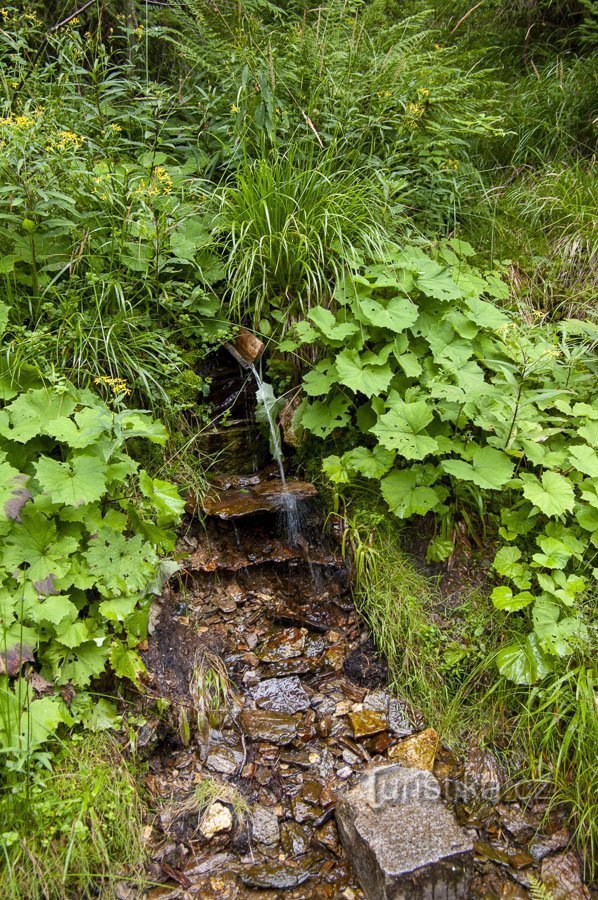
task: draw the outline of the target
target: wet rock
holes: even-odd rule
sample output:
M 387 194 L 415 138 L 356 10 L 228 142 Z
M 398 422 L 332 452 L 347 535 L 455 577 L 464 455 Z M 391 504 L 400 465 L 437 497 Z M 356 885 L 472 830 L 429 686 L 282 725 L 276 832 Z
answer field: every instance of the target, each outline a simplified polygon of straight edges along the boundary
M 284 487 L 282 482 L 277 480 L 263 482 L 254 486 L 248 486 L 240 489 L 222 490 L 213 486 L 203 499 L 203 507 L 206 514 L 212 516 L 217 516 L 222 519 L 228 519 L 254 515 L 259 513 L 276 512 L 284 508 L 289 492 L 298 502 L 317 495 L 315 486 L 306 482 L 289 480 Z
M 307 709 L 310 705 L 310 700 L 301 683 L 300 679 L 296 675 L 291 677 L 268 679 L 260 682 L 251 692 L 257 706 L 265 709 L 293 714 Z
M 336 856 L 338 856 L 341 850 L 337 827 L 333 821 L 328 821 L 316 830 L 314 838 L 316 843 Z
M 424 770 L 431 772 L 439 745 L 439 737 L 435 729 L 429 728 L 424 731 L 403 740 L 388 751 L 388 758 L 406 767 Z
M 518 851 L 512 852 L 481 840 L 475 840 L 474 847 L 477 855 L 482 856 L 492 861 L 516 870 L 527 868 L 534 863 L 534 858 L 528 853 L 524 851 Z
M 227 775 L 235 775 L 243 759 L 243 754 L 225 746 L 220 746 L 211 751 L 208 756 L 206 761 L 206 765 L 210 770 Z
M 541 871 L 541 879 L 544 884 L 555 900 L 589 900 L 591 894 L 582 882 L 580 859 L 574 851 L 549 857 L 542 862 Z
M 274 845 L 278 843 L 280 836 L 278 818 L 272 811 L 262 806 L 258 806 L 254 808 L 252 815 L 252 832 L 254 840 L 265 845 Z
M 251 332 L 244 328 L 240 328 L 233 342 L 227 342 L 223 345 L 228 351 L 244 368 L 248 368 L 260 358 L 265 350 L 265 345 L 261 339 Z
M 392 698 L 389 702 L 388 709 L 388 724 L 389 730 L 399 737 L 409 736 L 414 732 L 415 727 L 410 718 L 407 705 L 396 698 Z
M 384 731 L 387 727 L 387 720 L 385 715 L 378 711 L 365 708 L 361 711 L 349 713 L 348 717 L 352 728 L 354 737 L 358 738 L 372 735 Z
M 286 855 L 292 857 L 298 856 L 306 853 L 309 848 L 309 838 L 306 831 L 301 825 L 296 822 L 290 821 L 282 825 L 280 834 L 282 847 Z
M 469 896 L 473 857 L 471 842 L 439 799 L 440 789 L 437 780 L 428 772 L 390 764 L 369 769 L 356 785 L 341 798 L 336 810 L 341 840 L 368 900 L 384 900 L 403 897 L 432 897 L 436 900 L 457 900 Z
M 305 646 L 307 632 L 303 629 L 296 628 L 280 629 L 270 636 L 262 645 L 259 652 L 259 656 L 262 661 L 266 663 L 274 663 L 294 658 L 299 656 L 303 653 Z
M 287 890 L 297 887 L 305 882 L 317 872 L 315 859 L 305 858 L 305 860 L 291 865 L 287 862 L 269 862 L 259 863 L 243 869 L 239 873 L 241 879 L 245 885 L 255 888 L 265 888 L 273 890 Z
M 243 710 L 239 717 L 242 730 L 251 741 L 263 741 L 279 745 L 285 745 L 289 743 L 297 736 L 301 721 L 301 717 L 285 713 L 266 710 Z
M 322 813 L 322 809 L 318 806 L 307 802 L 299 796 L 297 797 L 293 797 L 291 801 L 291 809 L 293 817 L 297 823 L 314 822 Z
M 540 861 L 550 854 L 563 849 L 568 845 L 571 836 L 568 829 L 564 828 L 555 832 L 549 836 L 543 836 L 539 837 L 530 844 L 529 851 L 536 861 Z
M 505 831 L 516 841 L 521 844 L 526 844 L 533 838 L 537 831 L 539 823 L 528 813 L 520 808 L 517 804 L 499 804 L 497 810 L 500 817 L 500 822 Z
M 475 747 L 469 753 L 464 770 L 464 777 L 465 793 L 467 798 L 495 802 L 500 798 L 506 778 L 503 768 L 491 752 L 482 748 Z
M 203 837 L 210 841 L 216 835 L 232 831 L 233 819 L 231 811 L 229 807 L 217 801 L 210 805 L 200 821 L 199 829 Z

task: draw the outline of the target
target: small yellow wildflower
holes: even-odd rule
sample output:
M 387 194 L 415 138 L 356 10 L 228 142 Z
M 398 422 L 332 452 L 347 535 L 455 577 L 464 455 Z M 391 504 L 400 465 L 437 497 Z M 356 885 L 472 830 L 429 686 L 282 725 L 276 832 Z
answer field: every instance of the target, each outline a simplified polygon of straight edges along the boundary
M 230 110 L 232 114 L 236 114 L 239 112 L 239 108 L 236 104 L 232 104 L 230 108 Z
M 445 162 L 443 167 L 447 170 L 458 171 L 460 167 L 460 162 L 455 159 L 447 159 Z
M 426 97 L 429 96 L 430 92 L 428 88 L 423 87 L 418 89 L 418 94 L 422 96 L 422 97 Z
M 126 396 L 131 394 L 131 390 L 128 388 L 127 383 L 124 379 L 105 376 L 99 376 L 94 379 L 94 384 L 100 384 L 106 386 L 114 395 L 123 394 Z
M 163 193 L 170 193 L 173 184 L 171 176 L 168 174 L 163 166 L 158 166 L 154 168 L 153 174 Z
M 6 23 L 10 18 L 10 13 L 8 9 L 6 8 L 0 8 L 0 14 Z
M 69 150 L 78 150 L 82 145 L 84 141 L 83 137 L 69 130 L 63 130 L 58 132 L 56 136 L 49 142 L 48 149 Z

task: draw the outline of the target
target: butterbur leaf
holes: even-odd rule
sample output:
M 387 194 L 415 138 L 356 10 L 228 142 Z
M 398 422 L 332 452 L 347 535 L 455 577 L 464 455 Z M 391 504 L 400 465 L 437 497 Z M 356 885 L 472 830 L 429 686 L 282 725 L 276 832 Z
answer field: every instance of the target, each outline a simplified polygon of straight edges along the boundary
M 383 303 L 373 299 L 367 299 L 359 302 L 359 308 L 368 322 L 379 328 L 383 328 L 394 333 L 400 333 L 414 324 L 419 314 L 417 307 L 409 299 L 397 297 Z
M 47 423 L 46 432 L 57 440 L 75 449 L 81 449 L 89 446 L 95 442 L 101 434 L 111 430 L 111 418 L 108 410 L 87 407 L 74 414 L 74 418 L 61 417 Z
M 527 566 L 519 561 L 522 554 L 518 547 L 511 546 L 506 546 L 499 549 L 495 556 L 492 566 L 492 568 L 500 574 L 514 581 L 517 586 L 523 589 L 529 588 L 531 584 L 530 572 Z
M 571 616 L 560 619 L 560 606 L 547 598 L 539 598 L 535 603 L 532 615 L 534 623 L 534 629 L 541 647 L 543 651 L 560 657 L 569 656 L 579 644 L 587 639 L 588 635 L 587 628 L 578 616 Z
M 185 500 L 181 497 L 175 484 L 151 477 L 143 470 L 139 473 L 139 486 L 142 492 L 151 502 L 158 514 L 158 525 L 174 524 L 179 521 L 185 510 Z
M 379 479 L 390 469 L 394 462 L 395 456 L 394 452 L 386 450 L 385 448 L 378 446 L 371 450 L 365 447 L 358 447 L 345 453 L 342 458 L 344 465 L 350 470 L 362 475 L 367 478 Z
M 493 604 L 497 609 L 509 612 L 518 611 L 530 605 L 534 601 L 534 597 L 529 591 L 523 591 L 514 595 L 511 589 L 506 586 L 501 586 L 496 588 L 492 592 L 491 597 Z
M 358 333 L 359 327 L 354 323 L 342 322 L 338 322 L 331 311 L 322 307 L 316 306 L 309 311 L 308 316 L 311 320 L 330 341 L 341 343 L 354 334 Z
M 472 314 L 472 319 L 478 326 L 495 330 L 502 328 L 510 324 L 512 320 L 508 315 L 500 310 L 496 305 L 480 299 L 474 298 L 466 298 L 465 303 Z
M 453 476 L 466 481 L 470 481 L 482 488 L 498 490 L 511 479 L 514 469 L 514 465 L 504 453 L 491 447 L 482 447 L 476 449 L 473 454 L 471 463 L 460 460 L 446 460 L 441 463 L 443 469 Z
M 20 513 L 27 500 L 31 498 L 31 493 L 23 486 L 28 477 L 23 475 L 14 467 L 0 458 L 0 520 L 9 519 L 16 521 L 21 521 Z
M 339 382 L 345 385 L 355 392 L 360 392 L 369 397 L 380 394 L 387 389 L 393 376 L 392 370 L 389 364 L 379 365 L 364 365 L 361 360 L 359 354 L 356 350 L 344 350 L 336 357 L 336 369 Z
M 408 470 L 394 471 L 381 480 L 381 491 L 391 511 L 399 518 L 403 519 L 415 515 L 424 515 L 439 505 L 443 500 L 435 488 L 426 485 L 418 484 L 418 474 L 413 468 Z
M 31 390 L 18 396 L 7 408 L 12 427 L 8 429 L 2 429 L 3 436 L 21 443 L 25 443 L 37 435 L 47 433 L 47 427 L 58 419 L 70 416 L 76 405 L 75 400 L 67 393 L 60 394 L 49 389 L 42 388 L 38 390 Z
M 303 377 L 303 389 L 306 395 L 312 397 L 326 395 L 330 389 L 338 380 L 335 367 L 330 360 L 322 360 L 309 372 Z
M 73 458 L 71 462 L 59 462 L 48 457 L 41 457 L 35 468 L 36 478 L 43 491 L 48 494 L 53 502 L 76 507 L 99 500 L 106 491 L 106 465 L 100 460 L 94 457 L 81 455 Z
M 541 482 L 536 476 L 529 474 L 524 474 L 520 476 L 523 487 L 523 495 L 547 516 L 560 516 L 574 508 L 575 498 L 573 487 L 568 480 L 558 473 L 547 471 L 542 474 Z
M 548 657 L 543 653 L 536 636 L 532 633 L 523 641 L 516 641 L 502 648 L 496 656 L 496 663 L 501 674 L 508 679 L 518 684 L 535 684 L 551 672 L 553 667 Z
M 115 643 L 111 649 L 109 658 L 111 666 L 117 677 L 126 678 L 134 682 L 137 682 L 141 674 L 146 671 L 145 666 L 136 651 L 128 648 L 119 643 Z
M 577 470 L 590 477 L 598 477 L 598 455 L 594 449 L 586 444 L 576 444 L 569 447 L 569 454 L 571 462 Z
M 433 419 L 433 411 L 425 401 L 406 402 L 395 398 L 389 411 L 380 416 L 377 423 L 371 430 L 378 438 L 381 444 L 388 450 L 397 450 L 404 458 L 420 460 L 430 453 L 434 452 L 439 448 L 436 440 L 423 431 Z
M 122 433 L 125 438 L 134 437 L 142 437 L 160 445 L 164 445 L 168 438 L 168 433 L 163 424 L 154 420 L 147 414 L 142 412 L 127 411 L 118 415 L 115 419 L 115 425 Z
M 349 400 L 338 394 L 328 402 L 316 401 L 305 406 L 301 412 L 300 424 L 318 437 L 325 438 L 336 429 L 349 423 L 350 417 L 348 412 L 350 405 Z
M 463 298 L 464 293 L 463 289 L 457 285 L 451 276 L 449 270 L 428 259 L 420 259 L 413 268 L 418 272 L 417 283 L 418 288 L 428 297 L 445 301 Z

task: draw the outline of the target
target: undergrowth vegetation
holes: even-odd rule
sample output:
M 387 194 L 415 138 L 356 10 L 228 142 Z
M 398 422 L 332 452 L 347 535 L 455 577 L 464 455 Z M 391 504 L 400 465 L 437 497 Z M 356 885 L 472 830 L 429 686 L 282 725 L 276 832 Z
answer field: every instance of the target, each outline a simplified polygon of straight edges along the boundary
M 201 493 L 209 461 L 202 452 L 202 434 L 214 427 L 207 358 L 244 324 L 269 340 L 272 411 L 299 395 L 293 422 L 298 464 L 316 474 L 345 525 L 345 549 L 354 569 L 356 600 L 390 666 L 392 685 L 457 742 L 476 738 L 510 749 L 532 784 L 552 785 L 553 804 L 566 804 L 590 874 L 598 845 L 592 761 L 598 749 L 595 698 L 595 615 L 598 532 L 595 107 L 597 22 L 590 0 L 488 0 L 482 3 L 375 0 L 209 3 L 204 0 L 86 4 L 77 17 L 62 3 L 32 1 L 0 8 L 0 728 L 2 804 L 15 804 L 14 825 L 2 831 L 3 896 L 86 896 L 142 859 L 141 845 L 121 829 L 123 816 L 140 824 L 140 801 L 125 768 L 113 801 L 101 796 L 105 767 L 116 747 L 94 743 L 94 729 L 119 725 L 114 702 L 95 693 L 122 679 L 139 683 L 150 601 L 174 567 L 168 559 L 184 504 L 168 475 Z M 459 560 L 483 564 L 484 578 L 461 588 L 448 616 L 438 618 L 438 588 L 412 567 L 409 548 L 443 573 Z M 68 831 L 58 812 L 73 774 L 73 757 L 51 741 L 75 736 L 84 762 Z M 197 683 L 221 692 L 219 677 L 197 671 Z M 22 784 L 29 793 L 30 811 L 17 808 Z M 414 529 L 427 546 L 413 546 Z

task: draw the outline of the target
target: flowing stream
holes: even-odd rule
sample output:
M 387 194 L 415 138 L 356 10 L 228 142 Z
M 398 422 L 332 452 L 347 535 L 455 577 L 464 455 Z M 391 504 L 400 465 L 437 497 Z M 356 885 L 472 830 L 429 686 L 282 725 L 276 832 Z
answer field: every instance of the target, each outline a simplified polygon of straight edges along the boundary
M 279 471 L 282 486 L 281 501 L 281 510 L 284 522 L 284 528 L 287 540 L 292 544 L 296 543 L 300 537 L 302 529 L 301 517 L 297 499 L 288 487 L 285 471 L 278 427 L 275 422 L 272 413 L 272 407 L 275 398 L 269 396 L 266 385 L 254 364 L 250 362 L 249 367 L 256 382 L 257 387 L 256 398 L 263 408 L 269 428 L 271 437 L 271 449 Z

